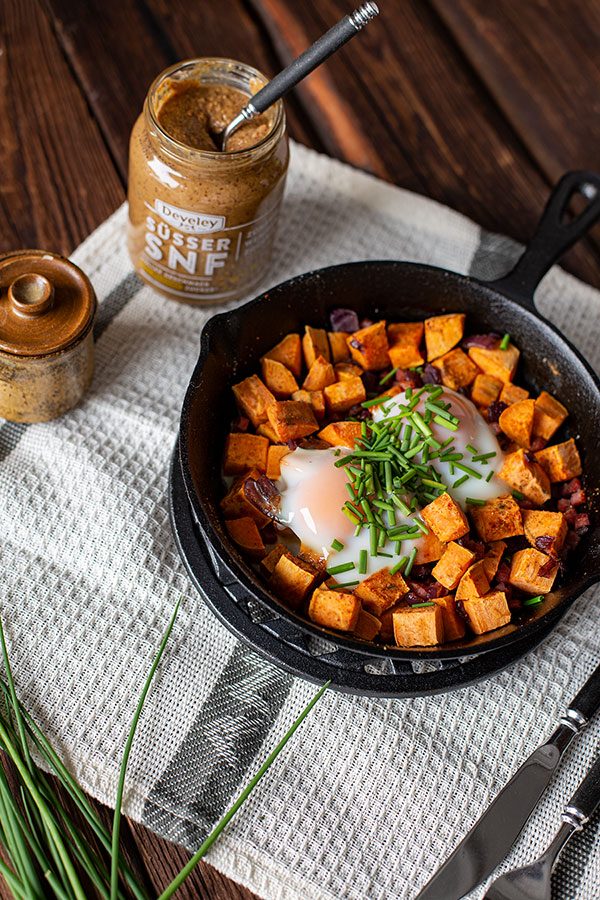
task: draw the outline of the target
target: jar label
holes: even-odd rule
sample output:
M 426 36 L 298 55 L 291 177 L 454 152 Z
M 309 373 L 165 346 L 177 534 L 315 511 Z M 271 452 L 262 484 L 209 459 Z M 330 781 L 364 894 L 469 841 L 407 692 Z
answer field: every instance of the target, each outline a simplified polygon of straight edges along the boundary
M 147 278 L 169 293 L 186 298 L 209 296 L 213 299 L 224 299 L 239 293 L 240 287 L 246 284 L 250 286 L 257 281 L 264 267 L 264 259 L 269 254 L 275 231 L 278 209 L 277 204 L 265 214 L 250 222 L 228 227 L 225 217 L 209 213 L 183 209 L 156 198 L 153 204 L 146 204 L 148 211 L 145 222 L 144 242 L 140 263 Z

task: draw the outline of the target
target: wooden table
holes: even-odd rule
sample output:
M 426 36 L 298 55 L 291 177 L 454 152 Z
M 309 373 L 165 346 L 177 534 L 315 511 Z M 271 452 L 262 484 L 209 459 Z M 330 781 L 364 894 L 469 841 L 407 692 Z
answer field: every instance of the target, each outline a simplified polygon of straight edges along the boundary
M 566 169 L 600 167 L 600 5 L 594 0 L 496 0 L 380 0 L 382 15 L 364 34 L 312 77 L 286 102 L 292 137 L 400 185 L 432 197 L 463 212 L 484 226 L 524 241 L 531 232 L 551 185 Z M 149 85 L 159 71 L 181 58 L 208 55 L 237 57 L 272 75 L 353 6 L 352 0 L 8 0 L 0 3 L 0 248 L 41 247 L 68 253 L 125 199 L 128 137 Z M 129 853 L 150 885 L 164 886 L 188 856 L 132 822 L 124 834 Z M 207 866 L 199 868 L 180 897 L 247 898 L 253 896 Z M 600 287 L 600 231 L 599 227 L 564 261 L 567 269 Z

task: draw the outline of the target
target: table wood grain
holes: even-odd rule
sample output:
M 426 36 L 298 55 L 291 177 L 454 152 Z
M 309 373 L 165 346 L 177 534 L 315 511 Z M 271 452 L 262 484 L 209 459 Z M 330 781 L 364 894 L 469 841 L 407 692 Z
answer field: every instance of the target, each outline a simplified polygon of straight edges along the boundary
M 600 167 L 600 8 L 596 0 L 496 0 L 381 0 L 382 15 L 362 36 L 311 76 L 286 102 L 290 133 L 296 139 L 396 183 L 454 207 L 486 227 L 524 241 L 530 235 L 551 185 L 565 169 Z M 123 201 L 126 192 L 128 136 L 150 83 L 160 70 L 181 58 L 208 55 L 235 56 L 272 75 L 353 6 L 351 0 L 201 0 L 2 0 L 0 16 L 0 250 L 39 246 L 67 254 Z M 188 854 L 132 822 L 125 824 L 124 842 L 128 859 L 150 890 L 158 892 L 187 860 Z M 179 894 L 183 898 L 248 899 L 254 895 L 202 864 Z M 600 287 L 600 228 L 566 257 L 565 268 Z

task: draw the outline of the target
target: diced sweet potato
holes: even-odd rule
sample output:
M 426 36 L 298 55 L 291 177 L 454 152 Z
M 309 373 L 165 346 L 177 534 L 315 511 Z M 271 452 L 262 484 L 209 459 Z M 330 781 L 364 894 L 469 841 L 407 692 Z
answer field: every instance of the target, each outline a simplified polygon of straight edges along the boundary
M 450 595 L 437 598 L 433 598 L 433 602 L 441 608 L 443 625 L 444 640 L 445 642 L 457 640 L 464 637 L 466 630 L 464 619 L 458 614 L 454 597 Z
M 545 594 L 551 590 L 558 570 L 558 562 L 547 555 L 534 548 L 529 548 L 517 552 L 513 555 L 509 580 L 510 584 L 528 593 L 536 595 Z
M 250 420 L 255 427 L 267 421 L 269 408 L 276 402 L 273 395 L 255 374 L 234 385 L 232 389 L 241 412 Z
M 529 542 L 535 547 L 538 538 L 545 538 L 545 550 L 552 551 L 555 556 L 560 552 L 567 533 L 567 522 L 563 513 L 543 510 L 522 510 L 525 534 Z
M 426 319 L 424 325 L 428 361 L 435 360 L 447 353 L 460 342 L 464 333 L 465 314 L 458 314 L 452 313 Z
M 327 385 L 331 385 L 336 381 L 336 377 L 334 369 L 331 363 L 322 356 L 318 356 L 312 364 L 304 381 L 303 386 L 303 390 L 312 391 L 323 390 Z
M 321 574 L 326 575 L 327 561 L 315 550 L 305 544 L 301 543 L 297 556 L 301 560 L 306 563 L 316 571 L 320 572 Z
M 363 369 L 354 363 L 339 363 L 334 366 L 338 381 L 344 381 L 353 379 L 356 377 L 361 377 L 363 373 Z
M 390 366 L 390 361 L 388 350 L 388 342 L 385 321 L 380 321 L 365 328 L 359 330 L 347 338 L 347 344 L 353 359 L 364 369 L 370 371 L 382 370 Z
M 514 498 L 508 496 L 489 500 L 482 506 L 474 506 L 470 511 L 477 531 L 481 539 L 486 542 L 496 542 L 511 537 L 520 535 L 524 533 L 521 510 Z
M 580 475 L 582 471 L 581 459 L 575 442 L 572 438 L 565 442 L 548 447 L 536 453 L 535 456 L 552 483 L 569 480 Z
M 325 402 L 323 390 L 311 391 L 302 389 L 292 393 L 291 399 L 295 401 L 299 401 L 307 403 L 311 406 L 316 419 L 321 422 L 325 415 Z
M 332 422 L 319 432 L 318 437 L 332 446 L 341 446 L 353 449 L 355 445 L 355 441 L 361 437 L 361 423 L 349 421 Z
M 320 576 L 317 572 L 301 560 L 286 554 L 282 554 L 275 566 L 269 582 L 271 589 L 282 599 L 284 603 L 292 609 L 297 609 L 309 593 L 315 586 Z
M 284 554 L 291 556 L 289 549 L 282 543 L 277 543 L 260 562 L 260 566 L 268 576 L 272 574 L 281 556 Z
M 278 443 L 279 439 L 275 431 L 268 421 L 263 423 L 257 427 L 257 434 L 266 438 L 272 443 Z
M 512 618 L 507 602 L 505 593 L 500 591 L 492 591 L 482 597 L 463 601 L 463 606 L 471 628 L 476 634 L 483 634 L 508 624 Z
M 281 477 L 281 459 L 290 452 L 289 448 L 285 445 L 271 445 L 268 449 L 266 474 L 269 479 L 276 480 Z
M 439 540 L 437 536 L 431 530 L 427 535 L 423 535 L 416 544 L 417 552 L 414 565 L 424 565 L 431 562 L 439 560 L 444 552 L 446 544 Z
M 442 383 L 447 387 L 456 391 L 471 384 L 477 375 L 478 371 L 477 367 L 459 347 L 450 351 L 438 359 L 434 360 L 433 365 L 439 369 Z
M 443 612 L 440 606 L 435 604 L 430 607 L 413 608 L 407 607 L 393 614 L 394 637 L 397 645 L 402 647 L 425 646 L 432 646 L 444 642 Z
M 535 437 L 539 437 L 546 441 L 551 439 L 552 437 L 568 416 L 568 410 L 555 398 L 546 391 L 542 391 L 535 402 L 535 411 L 533 433 Z
M 302 345 L 306 366 L 309 370 L 319 355 L 323 356 L 326 361 L 330 361 L 330 351 L 327 333 L 324 329 L 316 329 L 307 325 L 305 328 L 305 333 L 302 339 Z
M 357 623 L 354 630 L 356 637 L 366 641 L 372 641 L 379 634 L 381 627 L 381 623 L 378 618 L 365 610 L 361 608 L 359 614 Z
M 525 400 L 529 398 L 529 391 L 510 382 L 505 382 L 502 387 L 499 397 L 500 401 L 510 406 L 512 404 Z
M 329 341 L 331 352 L 331 359 L 333 363 L 338 363 L 346 361 L 350 359 L 350 353 L 347 344 L 348 333 L 344 332 L 328 332 Z
M 550 483 L 544 468 L 537 462 L 531 462 L 525 451 L 521 449 L 506 455 L 501 469 L 498 473 L 498 477 L 507 483 L 511 488 L 520 492 L 529 500 L 538 505 L 542 505 L 551 497 Z
M 402 601 L 389 608 L 379 617 L 381 625 L 379 636 L 384 643 L 390 643 L 393 639 L 394 635 L 393 622 L 393 614 L 401 609 L 406 608 L 406 603 Z
M 229 433 L 226 438 L 223 471 L 225 475 L 236 475 L 241 474 L 250 469 L 255 468 L 265 473 L 267 467 L 267 457 L 269 442 L 266 437 L 244 433 Z
M 446 545 L 444 553 L 432 571 L 433 577 L 441 584 L 449 590 L 454 590 L 465 573 L 475 558 L 475 554 L 471 551 L 453 541 Z
M 261 364 L 263 381 L 267 387 L 276 398 L 285 398 L 291 396 L 292 393 L 298 389 L 298 385 L 292 372 L 283 363 L 264 356 Z
M 286 442 L 290 440 L 297 440 L 316 431 L 318 427 L 312 408 L 309 404 L 299 401 L 278 401 L 269 407 L 268 412 L 269 422 L 273 428 L 280 442 Z
M 422 365 L 425 361 L 420 348 L 424 329 L 423 322 L 410 322 L 408 323 L 396 323 L 388 325 L 387 331 L 389 346 L 389 355 L 392 366 L 405 369 Z
M 264 355 L 263 359 L 271 359 L 279 362 L 286 366 L 293 374 L 297 378 L 301 375 L 302 361 L 301 339 L 299 334 L 291 333 L 286 336 L 266 354 Z
M 248 554 L 254 558 L 259 559 L 265 555 L 265 548 L 264 543 L 255 521 L 250 516 L 236 519 L 226 520 L 225 525 L 230 536 L 235 543 Z
M 502 411 L 499 418 L 499 426 L 507 437 L 521 447 L 528 449 L 531 445 L 534 416 L 535 401 L 531 399 L 525 399 L 512 404 Z
M 460 506 L 456 502 L 448 493 L 443 493 L 433 501 L 421 510 L 421 515 L 426 524 L 441 542 L 454 541 L 466 534 L 469 530 L 469 525 L 466 517 Z
M 490 583 L 491 583 L 496 574 L 502 557 L 506 548 L 506 543 L 502 540 L 498 540 L 491 543 L 484 557 L 486 575 Z
M 340 415 L 356 405 L 363 402 L 366 398 L 366 393 L 364 384 L 361 378 L 357 377 L 352 379 L 336 382 L 325 387 L 324 392 L 326 407 L 331 414 Z
M 509 344 L 506 350 L 477 347 L 471 347 L 468 352 L 471 359 L 482 371 L 499 379 L 504 382 L 508 382 L 513 380 L 516 370 L 520 354 L 520 352 L 513 344 Z
M 486 594 L 489 590 L 490 586 L 486 571 L 486 561 L 483 558 L 472 565 L 463 576 L 460 581 L 456 591 L 456 600 L 466 600 L 480 597 Z
M 254 504 L 249 486 L 255 480 L 262 476 L 259 470 L 253 469 L 234 481 L 229 491 L 220 503 L 224 518 L 231 519 L 250 517 L 256 522 L 260 529 L 272 520 L 267 516 Z
M 352 593 L 328 590 L 319 588 L 314 591 L 309 604 L 308 613 L 310 619 L 319 625 L 341 631 L 351 632 L 355 630 L 361 609 L 359 600 Z
M 378 617 L 386 610 L 398 602 L 409 590 L 407 584 L 399 573 L 392 575 L 387 567 L 374 573 L 360 583 L 355 589 L 354 593 L 362 602 L 364 608 Z
M 471 388 L 471 399 L 478 407 L 487 407 L 493 402 L 497 400 L 502 389 L 503 383 L 498 379 L 493 376 L 483 373 L 476 375 Z

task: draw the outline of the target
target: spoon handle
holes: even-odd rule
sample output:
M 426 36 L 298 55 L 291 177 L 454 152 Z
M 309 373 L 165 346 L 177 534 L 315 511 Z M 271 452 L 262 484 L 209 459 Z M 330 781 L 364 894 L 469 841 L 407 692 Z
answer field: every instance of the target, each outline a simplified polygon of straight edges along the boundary
M 562 817 L 564 822 L 572 825 L 579 830 L 591 817 L 600 803 L 600 755 L 598 755 L 592 766 L 565 808 Z
M 253 115 L 263 112 L 291 90 L 297 84 L 353 37 L 373 18 L 380 12 L 375 2 L 366 2 L 351 14 L 344 17 L 288 66 L 279 73 L 254 95 L 247 107 L 253 107 Z

